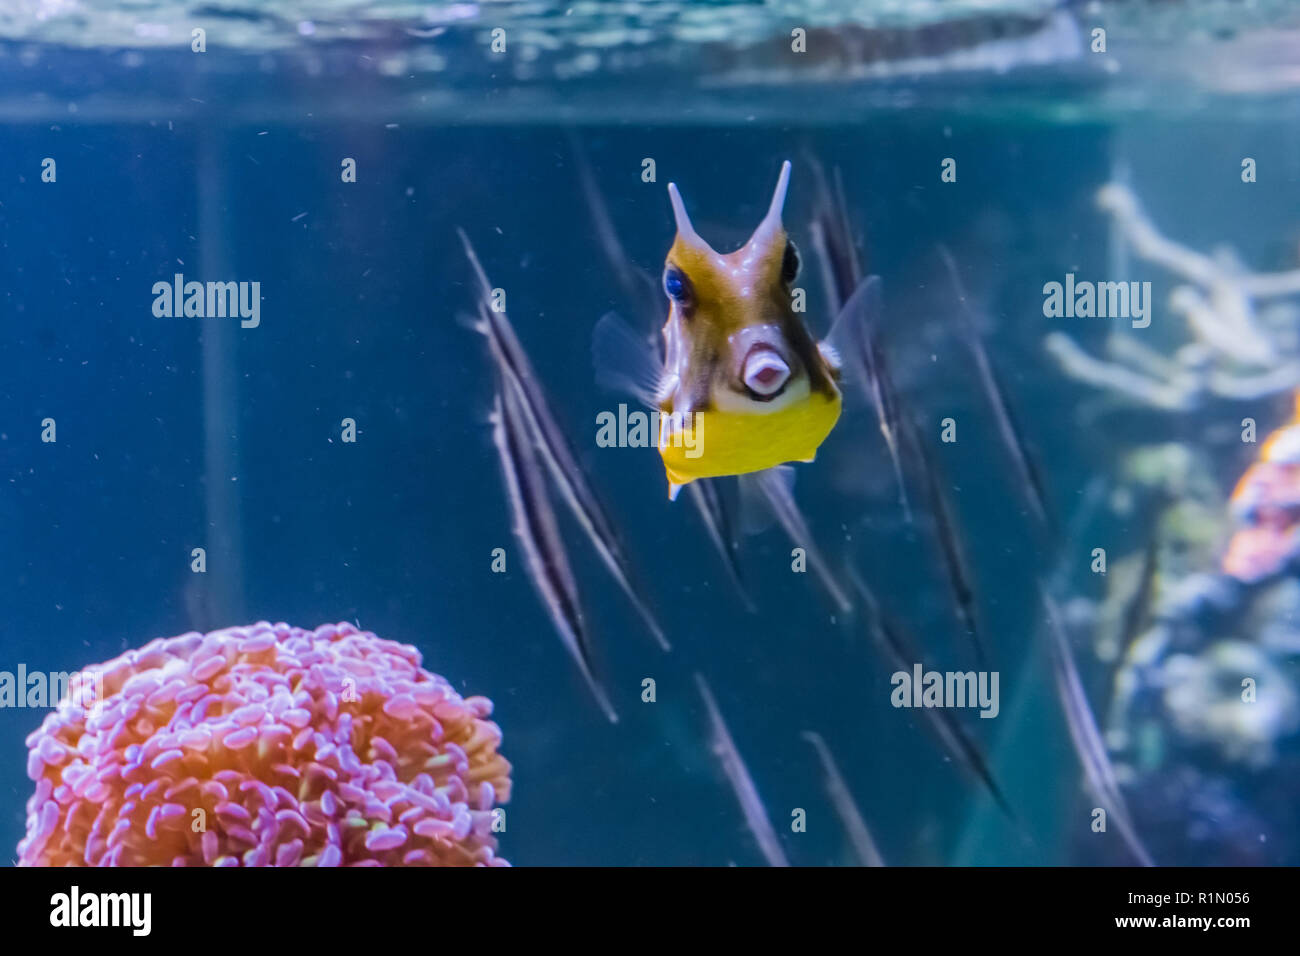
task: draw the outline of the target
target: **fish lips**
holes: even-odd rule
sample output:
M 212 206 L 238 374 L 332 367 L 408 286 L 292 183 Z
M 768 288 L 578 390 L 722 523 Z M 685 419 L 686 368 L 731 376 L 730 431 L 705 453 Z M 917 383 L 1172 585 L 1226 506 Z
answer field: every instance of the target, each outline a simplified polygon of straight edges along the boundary
M 750 397 L 759 401 L 771 400 L 780 394 L 793 376 L 792 359 L 778 337 L 771 334 L 773 330 L 759 329 L 752 334 L 745 335 L 747 348 L 741 353 L 741 358 L 735 371 L 735 376 Z

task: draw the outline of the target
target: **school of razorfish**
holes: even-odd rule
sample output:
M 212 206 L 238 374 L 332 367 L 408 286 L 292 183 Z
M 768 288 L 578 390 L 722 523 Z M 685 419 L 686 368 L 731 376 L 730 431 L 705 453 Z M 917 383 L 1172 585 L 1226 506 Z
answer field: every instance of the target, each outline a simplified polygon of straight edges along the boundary
M 825 340 L 815 340 L 793 303 L 802 258 L 782 219 L 793 166 L 783 161 L 766 214 L 741 247 L 720 253 L 695 230 L 678 186 L 666 187 L 676 229 L 658 282 L 627 259 L 591 170 L 575 138 L 575 164 L 598 242 L 634 313 L 646 318 L 639 329 L 612 312 L 595 323 L 592 340 L 597 382 L 621 391 L 658 414 L 657 446 L 670 499 L 689 498 L 746 609 L 757 606 L 743 575 L 735 501 L 764 511 L 805 555 L 833 610 L 858 625 L 891 668 L 909 671 L 922 654 L 852 566 L 836 567 L 818 547 L 794 495 L 795 467 L 814 467 L 818 449 L 837 426 L 846 402 L 868 408 L 878 426 L 904 521 L 913 523 L 913 498 L 921 503 L 958 622 L 978 660 L 986 660 L 967 548 L 930 448 L 896 385 L 880 334 L 881 279 L 864 273 L 851 228 L 842 180 L 809 161 L 815 188 L 815 212 L 807 232 L 834 317 Z M 593 638 L 584 620 L 579 586 L 566 551 L 554 503 L 561 500 L 662 651 L 671 646 L 631 566 L 614 524 L 582 467 L 468 237 L 460 231 L 478 301 L 468 324 L 486 340 L 496 392 L 489 418 L 513 530 L 540 602 L 602 714 L 617 723 L 618 712 L 592 661 Z M 1050 588 L 1040 583 L 1042 634 L 1052 679 L 1087 788 L 1111 816 L 1132 862 L 1152 863 L 1123 799 Z M 1016 423 L 1011 401 L 981 340 L 957 266 L 945 248 L 936 250 L 948 276 L 954 328 L 963 342 L 997 429 L 998 442 L 1016 473 L 1025 511 L 1050 540 L 1055 524 L 1038 470 Z M 707 740 L 733 790 L 747 826 L 769 865 L 789 865 L 758 791 L 704 676 L 694 677 L 708 720 Z M 1011 797 L 995 779 L 980 743 L 948 708 L 925 707 L 919 713 L 940 750 L 1020 828 Z M 809 729 L 802 734 L 823 767 L 827 794 L 861 865 L 885 863 L 822 735 Z M 660 336 L 649 335 L 650 314 L 667 306 Z

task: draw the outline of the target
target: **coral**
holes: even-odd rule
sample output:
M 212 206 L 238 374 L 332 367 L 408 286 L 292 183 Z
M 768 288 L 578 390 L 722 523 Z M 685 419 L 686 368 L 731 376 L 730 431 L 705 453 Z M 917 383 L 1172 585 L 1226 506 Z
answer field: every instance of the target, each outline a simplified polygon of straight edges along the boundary
M 1280 394 L 1300 386 L 1300 347 L 1295 330 L 1300 321 L 1300 307 L 1286 299 L 1300 295 L 1300 270 L 1278 273 L 1256 273 L 1246 270 L 1229 254 L 1211 258 L 1186 248 L 1161 235 L 1142 210 L 1136 196 L 1122 184 L 1109 183 L 1100 190 L 1097 202 L 1111 217 L 1138 257 L 1164 268 L 1183 281 L 1169 294 L 1169 310 L 1184 319 L 1189 335 L 1171 356 L 1139 342 L 1133 334 L 1115 330 L 1107 340 L 1108 359 L 1089 354 L 1064 332 L 1049 334 L 1045 346 L 1069 376 L 1152 407 L 1170 410 L 1194 410 L 1209 397 L 1248 400 Z
M 502 734 L 489 719 L 493 705 L 484 697 L 462 698 L 445 679 L 422 668 L 419 651 L 345 624 L 323 626 L 313 631 L 265 623 L 158 640 L 90 670 L 101 679 L 102 693 L 94 701 L 65 698 L 28 739 L 28 775 L 36 784 L 18 857 L 21 865 L 327 866 L 503 864 L 495 855 L 494 823 L 510 791 L 510 765 L 497 751 Z

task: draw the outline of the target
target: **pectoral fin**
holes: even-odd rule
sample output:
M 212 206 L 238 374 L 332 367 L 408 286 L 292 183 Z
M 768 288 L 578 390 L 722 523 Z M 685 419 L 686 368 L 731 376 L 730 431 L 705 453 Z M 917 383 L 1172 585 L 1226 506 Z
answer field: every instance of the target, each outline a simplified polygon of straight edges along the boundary
M 594 327 L 592 338 L 592 355 L 598 384 L 613 391 L 630 395 L 651 409 L 657 404 L 655 398 L 663 372 L 663 366 L 649 339 L 639 334 L 615 312 L 605 314 Z
M 871 364 L 871 356 L 874 350 L 873 338 L 877 334 L 882 310 L 881 301 L 881 279 L 877 276 L 872 276 L 862 281 L 842 307 L 821 347 L 823 357 L 839 374 L 842 382 L 852 385 L 860 394 L 869 396 L 873 385 L 874 370 Z

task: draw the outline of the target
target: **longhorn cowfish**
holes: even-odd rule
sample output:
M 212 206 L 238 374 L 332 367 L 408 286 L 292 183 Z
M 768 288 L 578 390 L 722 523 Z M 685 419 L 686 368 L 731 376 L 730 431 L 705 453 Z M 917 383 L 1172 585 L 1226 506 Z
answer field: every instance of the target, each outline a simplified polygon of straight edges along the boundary
M 798 253 L 781 220 L 792 167 L 784 162 L 767 213 L 744 246 L 730 253 L 719 253 L 695 232 L 675 183 L 668 184 L 677 233 L 666 259 L 662 286 L 669 303 L 662 362 L 650 353 L 619 359 L 624 370 L 607 376 L 640 383 L 642 396 L 659 412 L 658 444 L 673 499 L 682 486 L 698 479 L 758 472 L 790 462 L 810 462 L 839 419 L 842 406 L 839 353 L 829 342 L 816 342 L 794 309 L 793 283 L 801 266 Z M 610 322 L 603 319 L 596 336 L 628 342 L 628 334 L 610 335 Z M 842 314 L 835 327 L 854 317 Z

